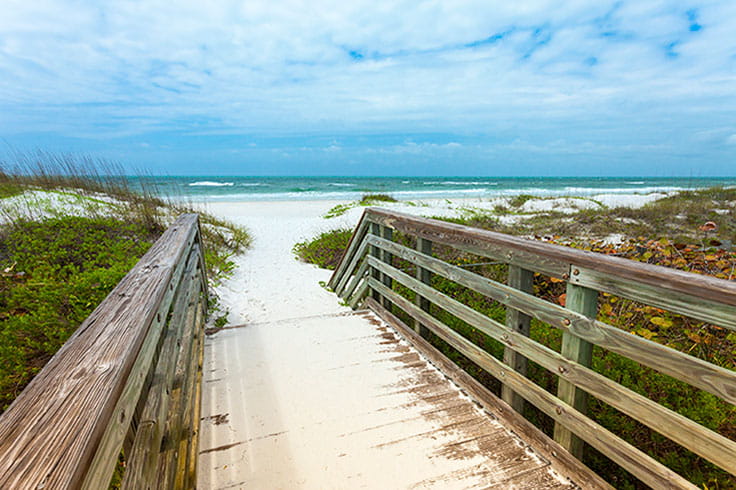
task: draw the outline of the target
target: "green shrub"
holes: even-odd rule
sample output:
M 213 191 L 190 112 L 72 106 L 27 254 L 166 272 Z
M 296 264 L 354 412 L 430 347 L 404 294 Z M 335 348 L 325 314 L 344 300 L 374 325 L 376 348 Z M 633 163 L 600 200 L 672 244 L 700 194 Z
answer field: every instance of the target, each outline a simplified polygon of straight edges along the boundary
M 159 230 L 152 230 L 140 224 L 124 222 L 113 218 L 90 218 L 64 217 L 37 222 L 19 221 L 4 228 L 0 236 L 0 407 L 4 409 L 92 311 L 100 303 L 152 244 Z
M 359 202 L 359 205 L 364 206 L 369 206 L 376 203 L 385 202 L 398 202 L 396 199 L 389 195 L 385 194 L 366 194 L 362 196 Z
M 352 229 L 337 229 L 320 234 L 318 237 L 298 243 L 293 247 L 293 251 L 298 258 L 308 263 L 315 264 L 322 268 L 334 270 L 340 260 L 349 241 L 353 231 Z

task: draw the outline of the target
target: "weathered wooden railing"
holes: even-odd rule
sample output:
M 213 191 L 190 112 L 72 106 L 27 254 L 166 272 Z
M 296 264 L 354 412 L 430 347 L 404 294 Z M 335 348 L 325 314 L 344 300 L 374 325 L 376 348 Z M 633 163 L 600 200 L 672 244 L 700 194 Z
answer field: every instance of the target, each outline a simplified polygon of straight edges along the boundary
M 197 215 L 190 214 L 179 217 L 146 254 L 85 321 L 0 418 L 0 489 L 108 488 L 116 468 L 124 461 L 122 488 L 192 488 L 195 484 L 204 317 L 206 313 L 206 281 Z
M 691 483 L 586 416 L 588 393 L 727 471 L 736 475 L 736 443 L 589 368 L 594 344 L 720 397 L 731 405 L 736 404 L 736 373 L 596 320 L 598 292 L 605 292 L 736 331 L 736 283 L 646 264 L 379 209 L 365 210 L 342 260 L 327 285 L 356 308 L 362 301 L 392 323 L 404 325 L 391 311 L 397 307 L 414 320 L 417 333 L 426 328 L 502 382 L 502 399 L 519 412 L 525 400 L 555 420 L 554 439 L 580 459 L 585 441 L 645 483 L 656 488 L 695 488 Z M 447 246 L 509 265 L 506 285 L 442 261 L 432 256 L 432 244 Z M 439 275 L 507 306 L 505 325 L 432 288 L 431 275 Z M 489 354 L 430 314 L 430 304 L 447 312 L 503 344 L 505 351 L 503 362 Z M 535 271 L 567 282 L 566 307 L 533 296 L 532 281 Z M 563 331 L 561 353 L 533 340 L 528 335 L 531 317 Z M 557 397 L 539 386 L 525 376 L 527 358 L 559 377 Z M 416 250 L 392 241 L 393 230 L 417 240 Z M 411 275 L 393 265 L 393 256 L 414 265 Z M 395 283 L 414 292 L 417 298 L 412 302 L 392 288 Z

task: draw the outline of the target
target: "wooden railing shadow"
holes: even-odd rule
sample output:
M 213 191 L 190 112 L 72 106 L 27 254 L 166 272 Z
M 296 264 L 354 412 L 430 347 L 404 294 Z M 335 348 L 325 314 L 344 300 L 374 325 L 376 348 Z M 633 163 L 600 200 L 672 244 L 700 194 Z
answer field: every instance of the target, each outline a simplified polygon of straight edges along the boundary
M 585 441 L 646 484 L 656 488 L 696 488 L 689 481 L 586 416 L 587 396 L 593 396 L 723 469 L 736 475 L 736 442 L 689 419 L 591 369 L 592 348 L 596 345 L 713 394 L 731 405 L 736 404 L 736 372 L 635 335 L 597 320 L 598 292 L 608 293 L 736 331 L 736 283 L 613 257 L 379 209 L 366 209 L 341 261 L 327 285 L 354 308 L 362 303 L 405 332 L 410 339 L 422 343 L 421 333 L 426 328 L 501 382 L 503 408 L 520 412 L 527 401 L 554 420 L 554 440 L 580 460 Z M 505 285 L 433 257 L 433 243 L 487 258 L 508 266 L 508 279 Z M 432 275 L 438 275 L 506 306 L 506 324 L 500 323 L 430 286 Z M 430 305 L 454 316 L 505 346 L 501 361 L 430 314 Z M 534 296 L 531 282 L 535 272 L 566 282 L 568 296 L 564 307 Z M 532 317 L 562 332 L 562 348 L 559 352 L 529 338 L 529 327 Z M 525 374 L 528 358 L 559 378 L 556 396 L 530 380 Z M 416 250 L 392 241 L 395 230 L 416 242 Z M 413 274 L 396 267 L 394 257 L 413 265 Z M 413 333 L 395 313 L 414 320 Z M 414 301 L 397 292 L 397 286 L 414 294 Z M 444 358 L 440 362 L 450 370 L 451 360 Z
M 84 488 L 95 489 L 108 488 L 117 466 L 124 467 L 121 488 L 190 488 L 196 486 L 196 474 L 200 388 L 207 286 L 197 214 L 181 215 L 78 329 L 11 405 L 0 418 L 0 488 L 17 489 Z

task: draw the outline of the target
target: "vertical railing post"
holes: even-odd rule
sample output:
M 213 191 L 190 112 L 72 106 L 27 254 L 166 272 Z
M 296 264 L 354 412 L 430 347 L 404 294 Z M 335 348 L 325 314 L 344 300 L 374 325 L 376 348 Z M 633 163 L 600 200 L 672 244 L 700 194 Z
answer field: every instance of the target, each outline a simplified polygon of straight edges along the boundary
M 429 240 L 421 238 L 417 238 L 417 243 L 416 248 L 420 253 L 431 256 L 432 252 L 432 242 Z M 431 272 L 418 265 L 416 267 L 416 278 L 420 281 L 428 285 L 431 285 Z M 415 299 L 415 304 L 424 311 L 429 312 L 430 310 L 430 301 L 417 293 Z M 414 328 L 417 333 L 423 336 L 426 336 L 427 330 L 419 321 L 415 320 L 414 323 Z
M 521 290 L 528 293 L 533 293 L 533 272 L 522 268 L 515 265 L 509 264 L 508 269 L 508 277 L 507 284 L 511 287 Z M 523 335 L 529 336 L 531 317 L 511 307 L 507 307 L 506 314 L 506 325 L 514 331 Z M 527 368 L 527 359 L 507 345 L 504 350 L 504 362 L 514 370 L 526 376 Z M 524 403 L 524 399 L 504 384 L 502 387 L 502 399 L 507 403 L 516 411 L 520 413 L 523 411 Z
M 391 228 L 382 225 L 380 228 L 382 238 L 391 241 L 393 238 L 393 231 Z M 384 274 L 382 280 L 383 283 L 387 288 L 392 289 L 393 287 L 393 279 L 389 276 Z M 390 265 L 392 264 L 392 254 L 386 251 L 382 251 L 382 261 Z M 390 300 L 387 298 L 383 298 L 382 304 L 388 311 L 392 311 L 392 306 Z
M 568 283 L 566 294 L 566 308 L 595 320 L 597 314 L 597 307 L 598 291 Z M 561 355 L 581 365 L 589 367 L 592 361 L 592 344 L 568 332 L 564 332 L 562 340 Z M 587 393 L 560 377 L 558 385 L 558 398 L 583 414 L 587 413 Z M 578 459 L 582 459 L 584 445 L 582 440 L 560 424 L 556 422 L 554 430 L 554 440 L 559 443 Z
M 381 237 L 380 225 L 376 223 L 370 222 L 370 234 Z M 381 251 L 378 247 L 371 245 L 370 250 L 370 255 L 376 257 L 376 259 L 381 260 Z M 376 269 L 372 268 L 371 273 L 371 277 L 377 280 L 381 281 L 381 273 Z M 381 303 L 381 296 L 376 290 L 372 289 L 371 291 L 371 295 L 373 299 Z

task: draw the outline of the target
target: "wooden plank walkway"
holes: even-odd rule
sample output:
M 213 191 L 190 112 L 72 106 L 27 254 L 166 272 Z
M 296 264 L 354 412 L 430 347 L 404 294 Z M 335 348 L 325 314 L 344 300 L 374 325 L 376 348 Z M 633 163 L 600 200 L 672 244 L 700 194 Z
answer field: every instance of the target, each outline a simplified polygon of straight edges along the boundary
M 355 313 L 333 314 L 228 328 L 207 337 L 205 344 L 199 471 L 199 488 L 554 488 L 580 488 L 547 460 L 465 394 L 377 316 L 367 310 Z

